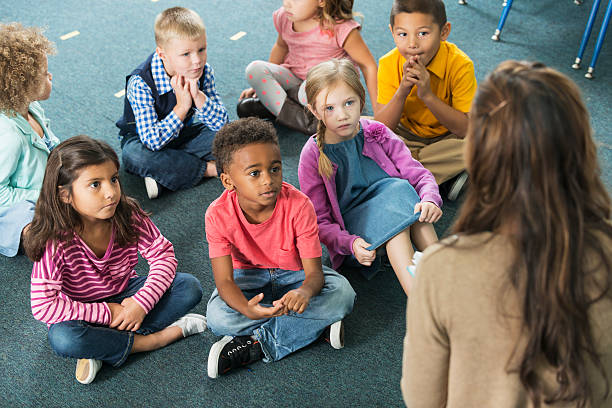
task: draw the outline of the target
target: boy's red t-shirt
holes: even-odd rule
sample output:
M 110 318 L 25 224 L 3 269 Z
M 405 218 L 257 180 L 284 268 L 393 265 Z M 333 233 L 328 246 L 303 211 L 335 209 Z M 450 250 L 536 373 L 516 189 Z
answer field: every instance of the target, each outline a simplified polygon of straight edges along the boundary
M 295 271 L 303 269 L 301 259 L 321 257 L 322 252 L 318 234 L 318 227 L 314 207 L 307 196 L 288 183 L 283 182 L 273 213 L 269 219 L 259 225 L 248 222 L 239 205 L 236 192 L 227 190 L 208 207 L 205 216 L 206 237 L 209 245 L 209 258 L 231 255 L 234 268 L 241 269 L 264 268 L 276 268 Z

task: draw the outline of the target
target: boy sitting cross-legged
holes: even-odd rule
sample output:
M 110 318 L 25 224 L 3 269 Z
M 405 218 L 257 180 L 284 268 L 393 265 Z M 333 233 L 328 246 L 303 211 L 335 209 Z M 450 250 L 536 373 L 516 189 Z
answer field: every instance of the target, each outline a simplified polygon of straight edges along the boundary
M 149 199 L 155 199 L 159 194 L 162 186 L 172 191 L 194 187 L 205 177 L 215 177 L 217 173 L 211 148 L 215 134 L 228 120 L 228 114 L 215 87 L 214 71 L 207 61 L 207 44 L 205 27 L 199 15 L 193 11 L 182 7 L 174 7 L 165 10 L 156 17 L 155 26 L 156 51 L 152 54 L 127 77 L 123 116 L 115 123 L 120 130 L 123 166 L 127 171 L 143 177 Z
M 477 87 L 473 64 L 469 57 L 454 44 L 446 41 L 450 33 L 451 26 L 447 19 L 443 0 L 394 0 L 390 15 L 390 28 L 396 47 L 379 59 L 377 109 L 374 118 L 383 123 L 401 137 L 410 150 L 413 157 L 432 173 L 450 202 L 458 198 L 467 180 L 463 152 L 468 120 L 467 116 Z
M 280 150 L 274 127 L 270 122 L 251 117 L 232 122 L 221 129 L 214 140 L 213 149 L 221 173 L 220 177 L 226 191 L 209 206 L 205 216 L 206 234 L 216 288 L 208 302 L 207 311 L 208 326 L 214 334 L 224 337 L 211 347 L 208 360 L 208 376 L 214 379 L 234 368 L 262 359 L 266 362 L 275 361 L 313 342 L 325 332 L 332 346 L 340 349 L 343 345 L 343 319 L 352 309 L 356 294 L 348 281 L 342 276 L 321 264 L 321 252 L 316 215 L 312 203 L 304 194 L 289 184 L 283 182 Z

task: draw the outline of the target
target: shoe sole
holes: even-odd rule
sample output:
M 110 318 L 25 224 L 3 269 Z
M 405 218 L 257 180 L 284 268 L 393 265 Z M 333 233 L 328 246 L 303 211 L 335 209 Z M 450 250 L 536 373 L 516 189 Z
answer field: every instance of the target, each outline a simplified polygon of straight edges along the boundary
M 159 187 L 157 183 L 153 178 L 149 177 L 145 177 L 144 179 L 147 195 L 150 200 L 157 198 L 159 195 Z
M 339 321 L 334 323 L 330 327 L 330 342 L 331 346 L 335 349 L 342 349 L 344 346 L 344 326 L 343 321 Z
M 209 377 L 213 379 L 219 376 L 218 368 L 219 364 L 219 356 L 225 345 L 230 342 L 234 338 L 231 336 L 224 336 L 223 338 L 212 345 L 209 354 L 208 358 L 207 373 Z
M 449 201 L 455 201 L 458 197 L 462 190 L 466 182 L 468 177 L 467 173 L 463 172 L 459 177 L 453 184 L 450 189 L 448 193 L 447 197 Z
M 96 362 L 92 359 L 78 359 L 77 364 L 75 372 L 75 376 L 78 382 L 82 384 L 89 384 L 95 379 L 96 375 L 99 370 L 101 366 L 96 367 Z

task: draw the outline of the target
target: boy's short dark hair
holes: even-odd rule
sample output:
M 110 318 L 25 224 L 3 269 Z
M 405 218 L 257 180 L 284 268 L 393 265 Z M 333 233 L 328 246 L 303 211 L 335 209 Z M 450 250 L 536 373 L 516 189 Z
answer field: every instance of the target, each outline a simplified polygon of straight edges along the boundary
M 394 0 L 391 10 L 390 17 L 390 23 L 391 27 L 394 27 L 394 22 L 395 16 L 401 13 L 414 13 L 416 12 L 433 16 L 434 21 L 441 29 L 447 22 L 445 7 L 443 0 Z
M 233 153 L 238 150 L 247 145 L 257 143 L 270 143 L 278 146 L 278 138 L 273 124 L 269 121 L 253 117 L 249 117 L 236 120 L 225 125 L 218 131 L 213 142 L 212 152 L 216 159 L 216 163 L 217 169 L 221 172 L 225 172 L 231 163 Z

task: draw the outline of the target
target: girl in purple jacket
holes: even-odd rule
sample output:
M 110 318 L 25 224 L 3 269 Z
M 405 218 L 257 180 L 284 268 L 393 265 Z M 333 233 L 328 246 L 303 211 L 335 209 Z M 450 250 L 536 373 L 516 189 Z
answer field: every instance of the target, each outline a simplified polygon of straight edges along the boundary
M 367 278 L 373 277 L 379 267 L 378 248 L 385 248 L 390 262 L 405 293 L 409 292 L 412 278 L 408 268 L 412 264 L 413 244 L 421 251 L 438 240 L 432 224 L 441 217 L 441 198 L 433 175 L 411 156 L 410 151 L 398 137 L 382 123 L 360 118 L 365 101 L 365 92 L 354 65 L 348 60 L 331 59 L 316 66 L 309 71 L 306 81 L 308 107 L 319 121 L 317 134 L 307 141 L 301 153 L 298 172 L 301 189 L 313 202 L 318 220 L 321 240 L 327 247 L 334 269 L 341 267 L 359 267 Z

